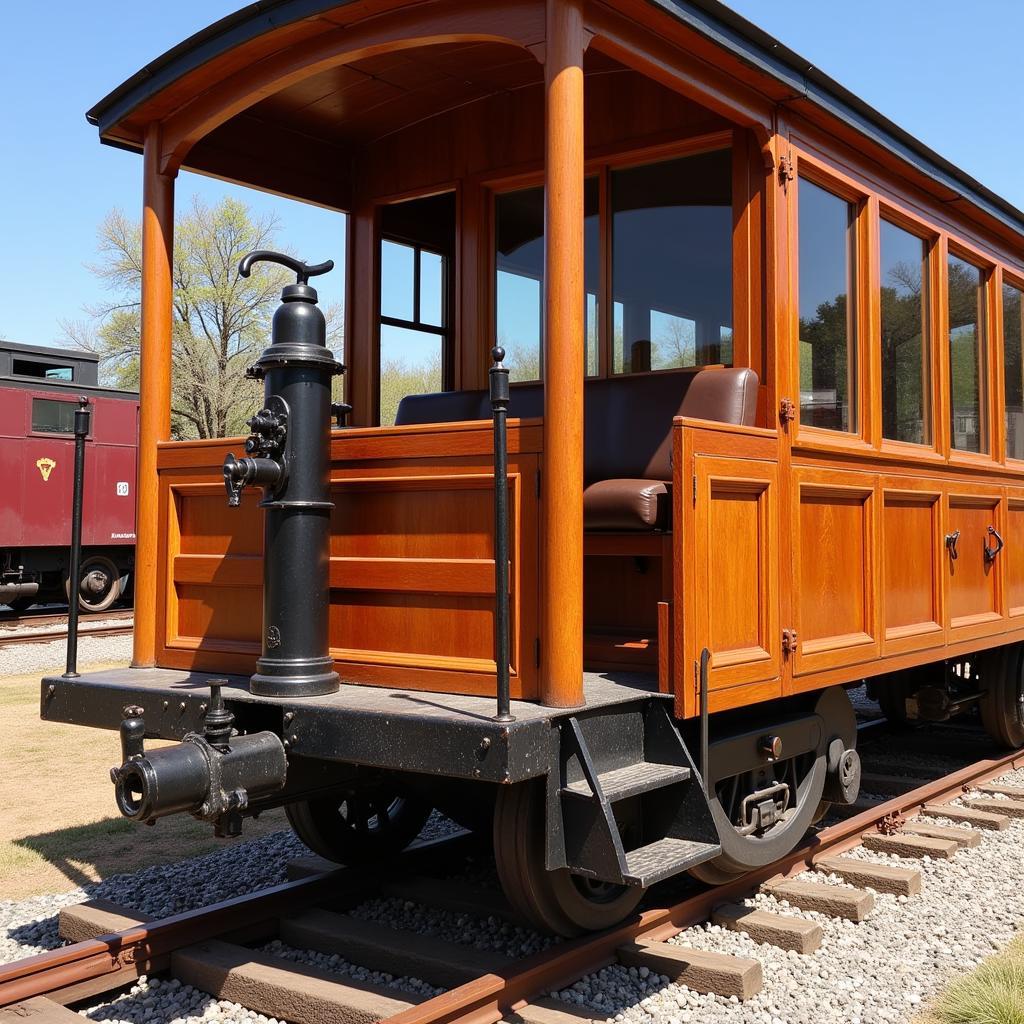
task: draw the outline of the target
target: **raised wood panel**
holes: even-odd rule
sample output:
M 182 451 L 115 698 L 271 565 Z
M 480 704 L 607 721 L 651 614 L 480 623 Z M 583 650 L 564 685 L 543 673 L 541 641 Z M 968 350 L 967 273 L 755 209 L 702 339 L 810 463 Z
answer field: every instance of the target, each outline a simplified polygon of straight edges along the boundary
M 793 534 L 795 557 L 792 600 L 798 644 L 792 670 L 796 676 L 832 666 L 855 663 L 877 655 L 879 648 L 875 618 L 875 478 L 864 474 L 798 469 L 794 471 Z
M 330 642 L 337 669 L 345 682 L 491 694 L 495 686 L 494 646 L 493 482 L 489 425 L 409 428 L 405 446 L 399 444 L 401 428 L 378 432 L 380 445 L 375 459 L 374 431 L 337 435 L 333 439 Z M 158 661 L 167 666 L 251 673 L 258 655 L 262 605 L 262 516 L 257 493 L 246 492 L 242 508 L 228 510 L 218 468 L 235 441 L 162 448 L 161 499 L 165 542 L 160 561 L 164 643 Z M 539 427 L 510 424 L 510 543 L 511 663 L 513 696 L 536 697 L 537 583 L 537 479 L 539 471 Z
M 683 595 L 683 603 L 692 602 L 695 612 L 690 661 L 699 658 L 700 648 L 707 647 L 713 654 L 708 678 L 710 691 L 753 683 L 779 682 L 781 666 L 780 629 L 778 615 L 778 465 L 772 462 L 698 456 L 695 461 L 696 481 L 696 529 L 691 557 L 693 565 L 692 590 Z
M 939 647 L 944 643 L 941 566 L 942 553 L 941 534 L 942 513 L 941 488 L 909 487 L 906 481 L 887 480 L 883 482 L 881 528 L 882 591 L 880 597 L 883 609 L 884 634 L 883 653 Z
M 949 635 L 951 639 L 992 634 L 1000 630 L 1002 617 L 1002 589 L 1000 575 L 1004 563 L 1001 554 L 993 563 L 986 559 L 984 552 L 986 545 L 995 546 L 987 527 L 992 526 L 1002 533 L 1000 491 L 979 486 L 967 494 L 957 489 L 947 496 L 946 534 L 959 533 L 956 559 L 946 557 L 946 585 Z
M 1006 517 L 1006 547 L 1001 557 L 1005 558 L 1005 571 L 1007 606 L 1008 615 L 1012 617 L 1024 616 L 1024 492 L 1010 491 L 1007 502 Z

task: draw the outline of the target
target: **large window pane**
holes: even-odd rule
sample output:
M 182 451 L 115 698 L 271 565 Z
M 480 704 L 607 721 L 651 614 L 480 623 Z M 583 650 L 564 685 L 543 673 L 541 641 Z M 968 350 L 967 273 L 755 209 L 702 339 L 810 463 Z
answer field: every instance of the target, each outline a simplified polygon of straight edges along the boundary
M 1024 386 L 1022 360 L 1022 292 L 1009 284 L 1004 284 L 1002 297 L 1003 307 L 1006 425 L 1006 451 L 1009 458 L 1024 459 Z
M 32 398 L 32 431 L 37 432 L 71 434 L 74 430 L 74 415 L 76 407 L 76 403 L 48 399 Z
M 987 427 L 985 409 L 987 374 L 984 339 L 984 286 L 982 270 L 951 254 L 948 258 L 948 307 L 950 358 L 952 448 L 977 453 L 987 451 Z
M 381 315 L 409 321 L 417 320 L 414 299 L 415 261 L 415 250 L 411 246 L 385 239 L 381 243 L 381 286 L 380 305 Z
M 855 206 L 806 179 L 799 179 L 799 310 L 800 421 L 806 425 L 842 431 L 856 431 L 856 343 L 854 269 L 856 265 L 855 240 Z
M 930 388 L 929 355 L 927 340 L 927 244 L 920 238 L 882 219 L 880 229 L 880 244 L 882 403 L 883 438 L 913 443 L 928 443 L 931 439 L 929 404 Z
M 496 264 L 496 341 L 506 350 L 506 360 L 512 381 L 540 380 L 542 373 L 544 238 L 544 192 L 542 188 L 532 188 L 498 195 L 495 200 Z M 599 194 L 597 179 L 591 178 L 585 182 L 584 260 L 584 281 L 586 292 L 586 371 L 589 376 L 598 373 L 598 301 L 600 266 Z
M 380 330 L 380 425 L 393 425 L 399 402 L 405 395 L 439 392 L 443 387 L 442 361 L 443 355 L 443 335 L 382 324 Z
M 613 373 L 624 373 L 731 362 L 732 302 L 732 236 L 731 151 L 722 150 L 611 173 L 613 310 Z M 729 351 L 722 353 L 726 337 Z

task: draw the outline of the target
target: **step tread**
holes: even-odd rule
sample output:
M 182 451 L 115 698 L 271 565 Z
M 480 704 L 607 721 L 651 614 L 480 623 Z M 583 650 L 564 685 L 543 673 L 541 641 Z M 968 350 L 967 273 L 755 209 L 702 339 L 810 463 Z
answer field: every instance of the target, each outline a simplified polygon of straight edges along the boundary
M 710 859 L 721 852 L 721 845 L 693 840 L 667 837 L 630 851 L 626 855 L 626 870 L 623 876 L 627 882 L 647 886 L 670 877 L 690 867 Z
M 599 778 L 600 784 L 606 798 L 610 800 L 622 799 L 665 786 L 689 780 L 691 773 L 688 767 L 641 761 L 623 767 L 600 773 Z M 564 791 L 574 795 L 591 796 L 591 790 L 586 778 L 567 785 Z

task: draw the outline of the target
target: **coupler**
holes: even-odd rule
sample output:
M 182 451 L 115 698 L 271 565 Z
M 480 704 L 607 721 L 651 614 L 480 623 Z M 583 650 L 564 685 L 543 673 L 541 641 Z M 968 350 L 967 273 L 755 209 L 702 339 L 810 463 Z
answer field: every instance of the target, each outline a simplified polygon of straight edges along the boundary
M 233 735 L 234 715 L 224 707 L 220 684 L 212 684 L 210 705 L 204 721 L 204 732 L 187 734 L 181 743 L 146 753 L 144 749 L 145 726 L 142 707 L 127 707 L 120 728 L 123 764 L 110 770 L 119 809 L 126 818 L 153 824 L 159 818 L 184 812 L 214 824 L 216 836 L 239 836 L 243 816 L 252 803 L 284 788 L 288 762 L 282 741 L 275 733 L 267 731 L 246 735 Z

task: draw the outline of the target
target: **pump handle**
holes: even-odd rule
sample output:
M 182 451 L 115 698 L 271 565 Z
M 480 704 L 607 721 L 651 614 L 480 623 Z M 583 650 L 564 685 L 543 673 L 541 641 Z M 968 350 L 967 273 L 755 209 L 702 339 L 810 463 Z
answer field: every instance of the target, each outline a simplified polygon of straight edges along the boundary
M 323 263 L 311 266 L 293 257 L 280 253 L 268 250 L 256 250 L 246 255 L 239 264 L 239 275 L 248 278 L 255 263 L 260 262 L 272 262 L 284 266 L 296 274 L 296 283 L 306 285 L 310 277 L 326 274 L 334 268 L 334 260 L 329 260 Z

